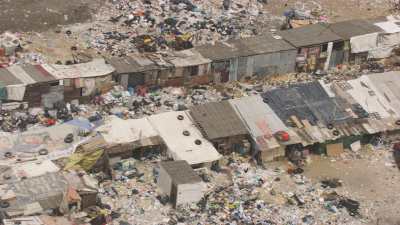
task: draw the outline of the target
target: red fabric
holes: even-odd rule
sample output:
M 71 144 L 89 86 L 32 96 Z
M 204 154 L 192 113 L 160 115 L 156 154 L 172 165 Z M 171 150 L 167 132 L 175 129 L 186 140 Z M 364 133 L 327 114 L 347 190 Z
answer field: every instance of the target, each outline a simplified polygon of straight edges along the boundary
M 51 126 L 56 124 L 56 120 L 52 119 L 48 119 L 46 122 L 48 126 Z
M 290 140 L 290 136 L 288 132 L 282 131 L 280 131 L 276 133 L 276 136 L 279 141 L 285 142 Z

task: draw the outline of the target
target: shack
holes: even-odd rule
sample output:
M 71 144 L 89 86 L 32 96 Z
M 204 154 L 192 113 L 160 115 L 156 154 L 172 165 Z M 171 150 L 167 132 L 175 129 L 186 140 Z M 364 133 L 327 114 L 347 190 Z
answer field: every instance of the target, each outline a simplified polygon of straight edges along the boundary
M 357 20 L 350 20 L 326 25 L 327 29 L 328 28 L 341 37 L 344 41 L 344 46 L 343 50 L 333 50 L 329 67 L 333 67 L 343 63 L 356 64 L 361 64 L 367 60 L 368 56 L 368 51 L 360 51 L 356 49 L 352 49 L 350 43 L 356 41 L 357 43 L 357 38 L 361 40 L 363 36 L 368 36 L 375 35 L 378 33 L 383 32 L 383 30 L 377 26 L 373 24 L 373 22 L 369 20 L 355 19 Z
M 0 191 L 2 198 L 2 206 L 0 210 L 10 217 L 36 215 L 34 214 L 42 213 L 47 210 L 59 210 L 62 212 L 67 213 L 72 205 L 87 207 L 93 205 L 93 201 L 84 198 L 84 194 L 93 193 L 95 200 L 97 193 L 97 184 L 87 175 L 83 178 L 75 173 L 48 173 L 43 175 L 22 180 L 17 182 L 5 184 L 0 186 Z M 93 196 L 86 195 L 93 200 Z M 78 192 L 83 191 L 81 196 Z M 92 204 L 85 204 L 90 202 Z
M 221 157 L 212 144 L 206 139 L 202 135 L 190 118 L 188 111 L 175 111 L 173 112 L 168 112 L 148 117 L 150 122 L 160 136 L 166 148 L 166 156 L 175 160 L 184 160 L 194 167 L 200 167 L 205 166 L 210 167 L 212 163 L 218 161 Z
M 144 55 L 129 55 L 131 56 L 120 57 L 116 57 L 108 58 L 107 61 L 109 63 L 115 68 L 114 76 L 114 80 L 126 89 L 129 87 L 135 88 L 136 86 L 143 85 L 155 85 L 160 74 L 165 68 L 157 64 L 149 58 Z
M 94 59 L 90 62 L 78 64 L 70 65 L 45 64 L 41 65 L 49 74 L 53 75 L 56 79 L 61 81 L 64 88 L 64 100 L 68 102 L 75 99 L 82 100 L 87 100 L 87 97 L 92 95 L 96 93 L 103 93 L 111 90 L 115 83 L 112 80 L 112 74 L 114 69 L 111 65 L 107 64 L 103 58 L 98 58 Z
M 375 86 L 376 77 L 372 82 L 368 75 L 364 75 L 359 78 L 352 80 L 332 83 L 332 89 L 336 96 L 340 97 L 351 105 L 358 105 L 357 107 L 353 107 L 353 112 L 357 112 L 357 109 L 361 109 L 365 110 L 365 115 L 363 120 L 358 120 L 363 129 L 365 129 L 366 133 L 375 134 L 380 132 L 393 130 L 397 128 L 396 122 L 399 117 L 397 110 L 395 109 L 395 105 L 388 101 L 390 100 L 388 95 L 390 90 L 381 90 Z M 360 117 L 359 113 L 355 113 L 356 117 Z
M 266 103 L 264 103 L 261 96 L 255 95 L 257 96 L 252 96 L 229 100 L 230 103 L 245 125 L 251 137 L 253 155 L 257 157 L 264 162 L 271 161 L 276 158 L 281 157 L 285 155 L 285 145 L 300 143 L 300 139 L 295 132 L 288 128 Z M 288 135 L 283 138 L 280 135 Z
M 400 72 L 396 71 L 392 71 L 388 72 L 375 74 L 369 74 L 368 77 L 371 82 L 377 89 L 390 103 L 390 105 L 396 113 L 398 115 L 400 115 Z
M 199 129 L 205 137 L 213 143 L 220 153 L 228 154 L 234 151 L 246 153 L 250 147 L 248 141 L 248 131 L 228 101 L 223 101 L 221 102 L 213 102 L 201 105 L 190 107 L 190 114 Z
M 200 177 L 190 166 L 186 161 L 182 160 L 178 161 L 164 161 L 159 164 L 159 172 L 158 176 L 157 183 L 163 194 L 168 195 L 175 208 L 178 205 L 188 204 L 197 202 L 201 200 L 204 194 L 205 190 L 205 185 Z
M 274 89 L 266 92 L 262 95 L 264 100 L 287 126 L 292 127 L 297 131 L 302 138 L 302 144 L 305 146 L 318 142 L 322 143 L 328 140 L 335 140 L 345 133 L 338 128 L 340 128 L 353 120 L 352 115 L 343 108 L 340 99 L 328 95 L 328 94 L 319 82 L 312 82 L 310 83 L 297 84 L 291 86 Z
M 145 156 L 151 153 L 159 153 L 161 144 L 160 138 L 157 132 L 150 123 L 147 118 L 123 120 L 115 116 L 110 116 L 105 122 L 105 124 L 95 129 L 97 130 L 103 137 L 107 144 L 106 150 L 110 158 L 111 164 L 120 160 L 134 156 L 138 158 Z
M 329 29 L 326 25 L 320 24 L 314 24 L 288 30 L 280 31 L 277 33 L 285 40 L 297 48 L 296 67 L 297 72 L 310 72 L 323 71 L 329 69 L 330 65 L 335 65 L 331 63 L 333 51 L 340 52 L 344 50 L 344 43 L 342 38 Z
M 41 65 L 14 65 L 0 70 L 1 70 L 2 79 L 0 83 L 3 83 L 5 90 L 2 99 L 8 101 L 23 101 L 27 102 L 32 107 L 39 106 L 47 103 L 51 105 L 54 101 L 58 101 L 63 99 L 63 95 L 58 95 L 54 93 L 53 87 L 55 88 L 59 87 L 59 83 L 58 79 L 51 74 L 46 71 Z M 51 95 L 53 99 L 48 99 L 49 95 Z
M 214 76 L 214 82 L 226 82 L 239 80 L 247 76 L 256 76 L 260 77 L 277 74 L 283 74 L 293 72 L 295 68 L 296 50 L 294 47 L 285 41 L 279 36 L 271 34 L 266 34 L 262 35 L 238 40 L 232 40 L 225 42 L 218 42 L 213 45 L 207 45 L 196 47 L 196 49 L 204 57 L 212 60 L 211 67 L 211 71 Z
M 194 49 L 182 50 L 184 51 L 173 52 L 171 56 L 168 57 L 168 61 L 174 66 L 174 70 L 171 76 L 176 79 L 183 79 L 183 85 L 196 85 L 209 83 L 212 79 L 210 76 L 210 66 L 211 60 L 203 57 L 201 54 Z

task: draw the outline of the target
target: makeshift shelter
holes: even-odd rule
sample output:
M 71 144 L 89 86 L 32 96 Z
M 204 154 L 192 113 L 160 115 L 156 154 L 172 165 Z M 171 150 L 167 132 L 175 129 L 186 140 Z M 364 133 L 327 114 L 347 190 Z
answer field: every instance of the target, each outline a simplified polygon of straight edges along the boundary
M 143 55 L 129 55 L 131 56 L 120 57 L 116 57 L 108 58 L 107 61 L 109 63 L 115 68 L 114 74 L 117 82 L 125 88 L 132 87 L 134 88 L 139 85 L 153 85 L 157 83 L 158 78 L 170 65 L 159 65 L 151 58 L 147 57 Z
M 12 134 L 8 133 L 0 133 L 0 159 L 4 161 L 4 163 L 11 164 L 15 162 L 16 160 L 21 161 L 43 159 L 48 159 L 53 160 L 68 156 L 73 153 L 77 145 L 81 142 L 88 138 L 79 136 L 79 134 L 82 129 L 78 126 L 66 124 L 61 124 L 37 130 L 30 130 L 26 132 Z M 65 141 L 66 136 L 72 134 L 72 142 L 68 143 Z
M 51 209 L 58 209 L 62 212 L 68 212 L 70 203 L 76 203 L 70 198 L 73 193 L 75 193 L 79 205 L 82 206 L 82 202 L 86 200 L 83 196 L 81 197 L 79 193 L 92 193 L 95 197 L 97 194 L 97 184 L 92 178 L 87 175 L 79 175 L 75 173 L 47 173 L 41 176 L 23 179 L 23 180 L 2 185 L 0 185 L 0 191 L 2 202 L 7 202 L 7 207 L 0 208 L 0 211 L 5 212 L 9 217 L 35 215 Z M 85 205 L 86 208 L 91 205 Z
M 258 95 L 252 96 L 229 100 L 229 102 L 233 107 L 245 125 L 251 136 L 253 151 L 254 149 L 254 154 L 260 154 L 261 159 L 264 161 L 270 161 L 285 154 L 284 146 L 301 142 L 301 141 L 297 134 L 287 127 L 266 103 L 264 103 L 262 97 Z M 283 140 L 278 137 L 280 132 L 284 132 L 288 134 L 289 139 Z
M 158 152 L 162 141 L 161 141 L 159 136 L 157 132 L 150 123 L 147 118 L 123 120 L 115 116 L 111 116 L 104 122 L 106 123 L 95 130 L 100 133 L 106 141 L 107 145 L 106 150 L 110 157 L 111 158 L 116 157 L 125 158 L 130 157 L 133 155 L 139 155 L 141 156 L 146 155 L 146 151 L 149 152 L 154 150 Z M 138 154 L 134 154 L 134 151 L 141 152 Z
M 269 105 L 285 124 L 295 128 L 298 133 L 302 138 L 302 144 L 307 145 L 328 140 L 333 140 L 339 138 L 343 133 L 338 128 L 353 120 L 353 116 L 344 109 L 339 98 L 331 97 L 318 82 L 313 82 L 309 83 L 298 84 L 287 87 L 274 89 L 266 92 L 262 95 L 265 102 Z
M 205 185 L 200 177 L 191 167 L 186 161 L 182 160 L 178 161 L 164 161 L 159 164 L 159 172 L 158 176 L 157 183 L 163 194 L 168 195 L 171 201 L 175 207 L 179 205 L 188 204 L 197 202 L 201 200 L 204 194 L 205 190 Z
M 156 129 L 167 148 L 167 155 L 175 160 L 184 160 L 193 166 L 210 166 L 211 163 L 219 160 L 221 156 L 210 142 L 203 137 L 195 125 L 191 120 L 188 111 L 175 111 L 173 112 L 168 112 L 148 117 L 149 120 L 154 128 Z
M 387 100 L 390 104 L 394 111 L 395 110 L 397 115 L 400 115 L 400 72 L 396 71 L 390 71 L 392 72 L 387 72 L 375 74 L 371 74 L 367 75 L 372 84 L 376 87 L 377 91 L 383 95 Z
M 326 27 L 330 29 L 344 40 L 344 46 L 343 50 L 336 51 L 332 51 L 332 55 L 330 63 L 330 66 L 333 67 L 341 63 L 360 64 L 367 60 L 368 52 L 358 52 L 355 48 L 355 51 L 352 50 L 350 43 L 357 39 L 361 40 L 363 36 L 368 35 L 374 35 L 383 31 L 382 29 L 375 25 L 374 25 L 372 21 L 359 19 L 354 19 L 356 20 L 351 20 L 339 22 L 331 24 L 327 24 Z
M 183 84 L 190 85 L 206 84 L 211 81 L 210 72 L 210 66 L 211 60 L 203 57 L 201 54 L 194 49 L 185 50 L 172 53 L 172 56 L 169 56 L 168 62 L 169 62 L 174 66 L 174 70 L 171 75 L 171 77 L 176 79 L 183 78 Z
M 396 122 L 399 117 L 399 115 L 394 106 L 385 95 L 385 93 L 376 87 L 374 82 L 371 81 L 368 76 L 365 75 L 361 77 L 353 80 L 351 80 L 333 83 L 331 89 L 333 89 L 336 96 L 342 98 L 349 105 L 353 106 L 353 111 L 356 116 L 360 118 L 360 108 L 366 112 L 361 114 L 363 115 L 363 120 L 359 120 L 358 122 L 362 127 L 366 133 L 373 134 L 380 132 L 393 130 L 398 128 Z
M 297 48 L 296 69 L 299 71 L 313 72 L 319 70 L 326 70 L 329 68 L 333 51 L 342 51 L 344 47 L 344 43 L 341 37 L 334 33 L 329 28 L 322 24 L 313 24 L 298 28 L 287 30 L 277 32 L 282 38 Z
M 32 106 L 39 106 L 42 102 L 42 97 L 47 94 L 51 93 L 51 87 L 60 85 L 57 78 L 52 75 L 45 70 L 43 68 L 41 65 L 14 65 L 6 68 L 0 69 L 0 76 L 1 78 L 0 83 L 5 86 L 2 89 L 5 94 L 2 94 L 2 99 L 9 101 L 24 101 L 28 102 Z
M 212 142 L 221 153 L 231 153 L 232 151 L 247 152 L 250 147 L 247 140 L 248 136 L 248 131 L 228 101 L 224 101 L 220 102 L 213 102 L 190 107 L 190 114 L 199 129 L 206 138 Z
M 291 45 L 277 36 L 268 33 L 263 35 L 237 40 L 230 40 L 226 42 L 218 42 L 213 45 L 207 45 L 196 47 L 196 50 L 204 57 L 212 60 L 211 72 L 214 74 L 214 82 L 223 82 L 239 80 L 247 76 L 251 76 L 255 75 L 260 77 L 277 74 L 282 74 L 294 72 L 295 67 L 296 49 Z
M 62 81 L 64 88 L 64 95 L 65 101 L 70 101 L 74 99 L 83 99 L 82 96 L 89 96 L 97 92 L 103 93 L 111 89 L 114 85 L 112 78 L 112 74 L 115 69 L 111 65 L 107 64 L 103 58 L 96 58 L 89 62 L 85 63 L 69 65 L 45 64 L 41 65 L 44 69 L 46 71 L 51 74 L 59 80 L 63 80 Z
M 317 82 L 310 83 L 296 84 L 286 88 L 279 88 L 268 91 L 263 94 L 264 100 L 287 125 L 290 125 L 291 116 L 295 116 L 300 120 L 306 120 L 313 125 L 320 123 L 326 126 L 330 124 L 334 124 L 343 122 L 350 118 L 351 116 L 347 114 L 337 101 L 337 99 L 332 98 L 327 94 L 322 86 Z

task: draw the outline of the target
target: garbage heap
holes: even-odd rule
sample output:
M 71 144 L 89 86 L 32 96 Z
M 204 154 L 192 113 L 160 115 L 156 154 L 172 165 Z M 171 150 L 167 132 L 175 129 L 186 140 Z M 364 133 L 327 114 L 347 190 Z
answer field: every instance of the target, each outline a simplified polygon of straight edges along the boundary
M 113 0 L 108 2 L 97 12 L 95 21 L 88 26 L 72 26 L 65 30 L 66 36 L 76 39 L 88 48 L 93 48 L 103 53 L 119 56 L 135 52 L 156 52 L 170 49 L 177 50 L 187 49 L 197 45 L 235 38 L 250 36 L 260 33 L 263 27 L 272 21 L 272 17 L 263 11 L 264 1 L 256 1 L 242 0 L 238 1 L 224 0 L 203 1 L 189 0 L 160 0 L 156 1 L 140 0 L 133 1 L 125 0 Z
M 209 191 L 199 203 L 178 208 L 177 211 L 171 211 L 169 224 L 181 223 L 186 224 L 260 224 L 264 225 L 281 224 L 362 224 L 362 220 L 359 212 L 360 204 L 356 201 L 336 192 L 335 188 L 340 185 L 331 185 L 335 180 L 331 182 L 326 181 L 320 185 L 312 184 L 310 180 L 300 174 L 288 174 L 283 168 L 267 169 L 253 166 L 239 158 L 230 158 L 228 167 L 222 169 L 222 174 L 210 173 L 211 179 Z M 218 182 L 223 176 L 231 177 L 231 182 L 227 183 L 224 177 L 225 182 Z

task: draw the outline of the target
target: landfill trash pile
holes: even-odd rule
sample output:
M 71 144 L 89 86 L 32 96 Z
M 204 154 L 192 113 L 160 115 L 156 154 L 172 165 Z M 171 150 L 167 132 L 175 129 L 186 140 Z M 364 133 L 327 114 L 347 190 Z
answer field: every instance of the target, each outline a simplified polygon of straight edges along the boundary
M 214 102 L 223 100 L 223 95 L 211 86 L 204 86 L 192 89 L 170 87 L 153 90 L 149 90 L 148 88 L 138 88 L 136 92 L 132 90 L 128 91 L 124 91 L 117 85 L 113 90 L 101 96 L 102 99 L 99 107 L 105 112 L 126 118 L 138 118 L 163 112 L 184 110 L 193 105 L 202 104 L 209 102 Z
M 187 207 L 181 207 L 177 211 L 172 213 L 171 220 L 188 224 L 309 224 L 362 224 L 360 215 L 358 210 L 361 207 L 358 202 L 337 193 L 334 188 L 326 187 L 312 184 L 306 177 L 300 174 L 289 174 L 281 168 L 271 169 L 260 168 L 245 162 L 243 158 L 237 157 L 233 157 L 229 159 L 229 165 L 222 167 L 223 173 L 227 172 L 232 179 L 229 184 L 218 184 L 216 176 L 223 176 L 213 172 L 210 191 L 205 196 L 201 202 Z M 283 188 L 285 185 L 290 187 Z
M 264 5 L 263 1 L 255 1 L 243 0 L 239 1 L 223 0 L 206 1 L 174 0 L 142 1 L 112 0 L 99 9 L 93 23 L 88 25 L 64 27 L 65 36 L 72 38 L 76 38 L 87 48 L 94 48 L 103 53 L 120 56 L 135 52 L 155 52 L 169 50 L 181 50 L 190 48 L 194 46 L 217 41 L 252 36 L 261 33 L 262 29 L 271 22 L 271 16 L 263 10 Z
M 159 199 L 161 199 L 157 193 L 157 186 L 153 180 L 153 170 L 157 162 L 161 160 L 157 157 L 151 158 L 153 159 L 144 158 L 139 161 L 132 158 L 123 160 L 114 165 L 114 169 L 113 180 L 99 180 L 100 184 L 100 191 L 99 196 L 100 202 L 98 210 L 101 208 L 109 219 L 110 224 L 161 224 L 162 221 L 168 221 L 168 217 L 167 214 L 171 207 L 165 204 L 165 202 L 161 203 Z M 97 173 L 97 177 L 101 177 L 101 175 Z
M 208 224 L 263 224 L 364 224 L 368 222 L 368 215 L 363 215 L 364 212 L 370 212 L 375 205 L 363 205 L 356 200 L 351 198 L 351 194 L 341 189 L 345 184 L 336 178 L 324 179 L 319 183 L 312 183 L 308 178 L 301 174 L 288 173 L 285 166 L 274 168 L 263 168 L 247 163 L 248 159 L 238 155 L 233 155 L 222 159 L 226 164 L 221 166 L 218 172 L 207 169 L 196 170 L 207 184 L 208 190 L 200 202 L 181 206 L 175 209 L 168 203 L 169 199 L 159 193 L 155 181 L 158 175 L 157 170 L 157 162 L 161 161 L 160 157 L 144 158 L 138 160 L 131 158 L 123 160 L 114 165 L 113 180 L 105 179 L 103 174 L 93 174 L 100 181 L 100 190 L 99 197 L 101 201 L 96 207 L 84 211 L 71 216 L 78 221 L 85 222 L 93 221 L 97 216 L 102 215 L 109 224 L 185 224 L 189 225 Z

